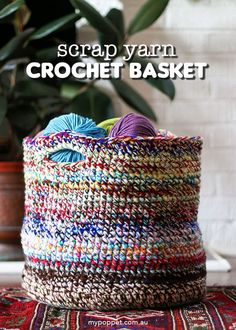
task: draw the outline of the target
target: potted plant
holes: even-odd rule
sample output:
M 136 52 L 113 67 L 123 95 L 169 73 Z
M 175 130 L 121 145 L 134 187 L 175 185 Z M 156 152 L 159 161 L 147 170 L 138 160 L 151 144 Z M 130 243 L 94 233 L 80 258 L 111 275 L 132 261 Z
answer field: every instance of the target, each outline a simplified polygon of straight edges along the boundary
M 42 42 L 35 42 L 33 46 L 29 45 L 29 39 L 35 29 L 27 25 L 32 25 L 38 28 L 37 13 L 37 8 L 29 1 L 28 7 L 25 2 L 20 0 L 12 1 L 5 0 L 0 3 L 0 29 L 2 29 L 2 37 L 0 43 L 0 250 L 10 255 L 15 259 L 19 256 L 19 235 L 23 217 L 24 191 L 23 166 L 22 159 L 22 140 L 25 136 L 36 133 L 44 123 L 45 118 L 50 112 L 53 106 L 60 107 L 62 103 L 58 95 L 60 94 L 57 88 L 53 88 L 53 82 L 49 83 L 39 83 L 25 79 L 24 68 L 26 63 L 31 59 L 37 58 L 39 49 L 45 45 L 50 44 L 51 40 L 44 38 Z M 59 11 L 59 16 L 69 11 L 73 10 L 73 6 L 68 6 L 68 2 L 64 0 L 64 7 L 62 4 Z M 47 15 L 43 15 L 45 25 L 52 17 L 47 10 Z M 71 24 L 69 36 L 75 36 L 75 28 Z M 43 110 L 48 104 L 48 112 Z M 34 12 L 30 11 L 32 6 Z M 11 250 L 8 246 L 12 246 Z
M 99 42 L 102 47 L 107 44 L 114 44 L 120 49 L 118 56 L 122 55 L 123 50 L 122 44 L 128 42 L 130 36 L 147 28 L 159 18 L 168 4 L 168 0 L 148 0 L 134 16 L 133 20 L 126 29 L 123 16 L 122 6 L 116 6 L 101 14 L 92 6 L 93 0 L 86 1 L 82 0 L 60 1 L 62 14 L 57 10 L 57 17 L 53 8 L 58 7 L 58 1 L 48 0 L 46 14 L 43 2 L 36 2 L 20 0 L 6 0 L 0 3 L 0 27 L 4 26 L 8 38 L 0 50 L 0 239 L 14 239 L 18 237 L 23 215 L 23 205 L 22 140 L 26 135 L 34 135 L 45 127 L 50 119 L 61 114 L 72 112 L 93 118 L 97 123 L 108 118 L 114 117 L 115 113 L 111 97 L 97 86 L 97 80 L 79 81 L 71 77 L 64 79 L 57 78 L 32 80 L 25 75 L 26 64 L 33 61 L 58 63 L 57 48 L 60 43 L 71 44 L 73 37 L 75 43 L 75 22 L 82 19 L 89 24 L 96 30 Z M 155 120 L 154 112 L 146 100 L 124 80 L 115 80 L 111 78 L 110 82 L 116 92 L 122 100 L 135 110 Z M 148 83 L 173 100 L 176 91 L 171 80 L 146 79 Z M 75 57 L 67 57 L 62 60 L 71 63 L 80 60 Z M 143 66 L 147 63 L 136 55 L 135 60 Z M 101 57 L 98 61 L 104 61 Z

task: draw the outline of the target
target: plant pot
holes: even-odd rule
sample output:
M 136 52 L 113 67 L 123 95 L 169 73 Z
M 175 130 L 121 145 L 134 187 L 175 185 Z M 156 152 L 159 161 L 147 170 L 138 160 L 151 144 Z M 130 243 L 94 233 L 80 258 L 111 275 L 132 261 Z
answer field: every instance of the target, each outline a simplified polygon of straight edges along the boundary
M 24 208 L 24 189 L 23 166 L 23 162 L 0 162 L 0 242 L 7 243 L 17 243 L 17 241 L 20 241 L 20 230 L 22 223 Z

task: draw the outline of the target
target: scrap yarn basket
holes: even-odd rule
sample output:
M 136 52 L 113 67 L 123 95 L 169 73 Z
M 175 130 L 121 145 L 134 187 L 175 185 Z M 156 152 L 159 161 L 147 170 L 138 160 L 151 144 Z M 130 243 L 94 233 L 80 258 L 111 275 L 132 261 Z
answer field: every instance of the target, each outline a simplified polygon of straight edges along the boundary
M 85 310 L 104 310 L 108 311 L 124 309 L 161 308 L 197 302 L 204 298 L 206 285 L 205 253 L 203 248 L 201 232 L 197 223 L 200 183 L 200 157 L 203 140 L 199 137 L 176 137 L 171 135 L 142 138 L 121 137 L 107 138 L 97 138 L 80 137 L 74 133 L 66 131 L 34 139 L 27 137 L 24 141 L 24 168 L 26 189 L 25 194 L 25 214 L 22 232 L 22 242 L 25 258 L 22 284 L 30 296 L 39 301 L 57 306 Z M 51 153 L 63 149 L 70 149 L 82 153 L 86 158 L 76 163 L 57 163 L 49 159 Z

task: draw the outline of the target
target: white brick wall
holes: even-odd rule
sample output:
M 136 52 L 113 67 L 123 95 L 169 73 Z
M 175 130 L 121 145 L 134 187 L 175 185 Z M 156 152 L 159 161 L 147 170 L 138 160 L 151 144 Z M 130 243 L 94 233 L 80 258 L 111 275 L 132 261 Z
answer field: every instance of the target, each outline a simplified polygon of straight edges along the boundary
M 176 81 L 177 95 L 175 100 L 171 102 L 144 83 L 137 81 L 132 83 L 141 93 L 147 97 L 155 109 L 159 119 L 159 126 L 169 129 L 178 134 L 194 135 L 199 134 L 203 136 L 205 141 L 202 160 L 202 183 L 201 202 L 199 214 L 199 219 L 204 236 L 206 242 L 222 252 L 236 255 L 236 99 L 236 40 L 235 36 L 236 30 L 236 0 L 170 0 L 170 4 L 161 20 L 146 31 L 135 36 L 132 41 L 136 43 L 172 43 L 176 46 L 179 57 L 178 61 L 208 62 L 210 66 L 206 81 Z M 145 0 L 123 0 L 125 8 L 126 17 L 128 20 Z M 122 104 L 120 112 L 124 113 L 128 111 L 128 107 Z

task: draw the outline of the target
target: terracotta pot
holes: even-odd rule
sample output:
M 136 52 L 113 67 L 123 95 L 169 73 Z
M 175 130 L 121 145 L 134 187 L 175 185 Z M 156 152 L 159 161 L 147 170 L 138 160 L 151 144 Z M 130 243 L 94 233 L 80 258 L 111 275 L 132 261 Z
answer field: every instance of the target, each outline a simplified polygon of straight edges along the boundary
M 0 162 L 0 242 L 16 242 L 20 237 L 20 228 L 21 228 L 24 210 L 24 187 L 23 170 L 23 166 L 22 162 Z

